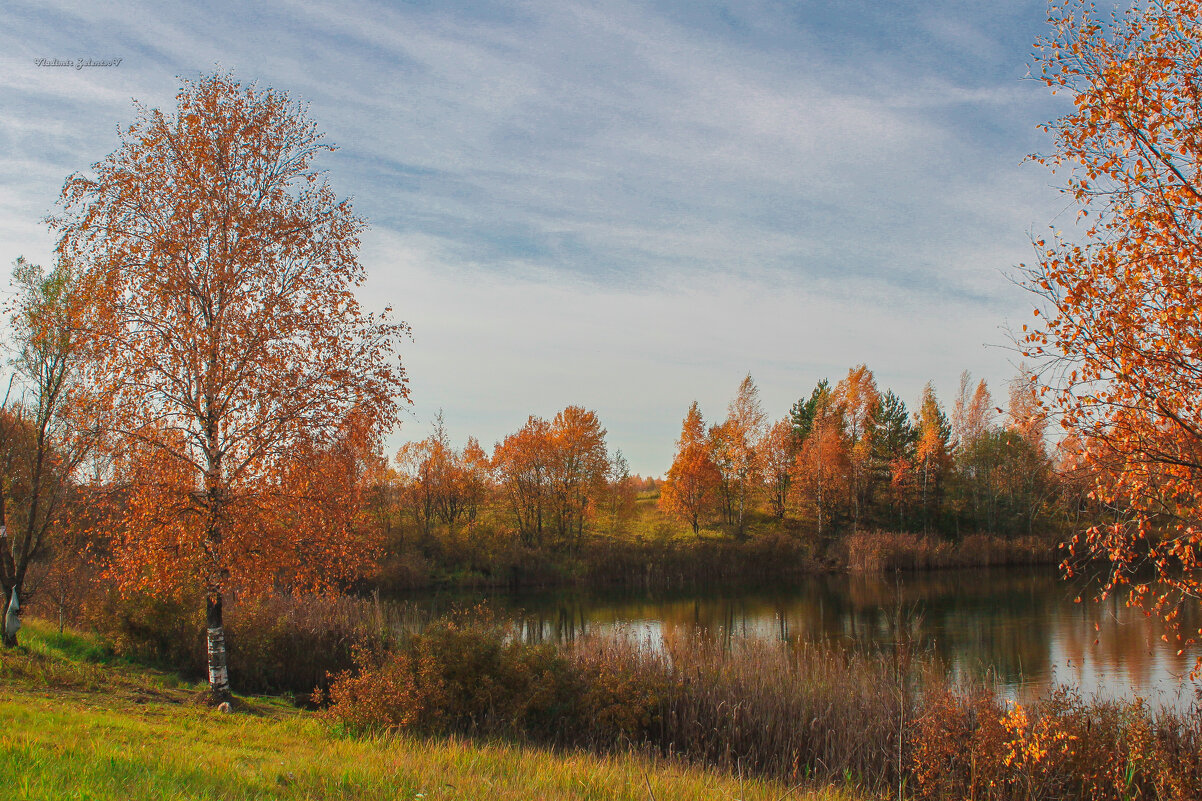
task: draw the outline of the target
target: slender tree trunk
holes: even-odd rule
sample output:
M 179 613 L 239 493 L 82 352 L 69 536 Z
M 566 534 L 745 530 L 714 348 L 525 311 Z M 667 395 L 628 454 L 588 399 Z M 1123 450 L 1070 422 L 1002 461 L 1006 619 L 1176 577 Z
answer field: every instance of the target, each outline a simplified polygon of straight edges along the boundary
M 823 488 L 822 484 L 821 473 L 819 473 L 817 483 L 817 507 L 818 533 L 820 540 L 823 533 Z
M 923 468 L 922 491 L 923 525 L 924 533 L 929 533 L 930 529 L 930 513 L 928 503 L 929 460 L 924 460 Z
M 8 629 L 8 617 L 12 594 L 12 592 L 6 593 L 2 605 L 1 603 L 3 613 L 0 617 L 0 631 L 2 631 L 2 638 L 3 646 L 7 648 L 16 647 L 18 644 L 17 632 L 10 633 Z
M 209 684 L 213 699 L 219 703 L 228 701 L 231 695 L 223 620 L 223 598 L 222 594 L 223 566 L 222 549 L 224 537 L 224 507 L 226 499 L 226 488 L 223 483 L 220 456 L 215 456 L 210 453 L 208 470 L 205 477 L 208 512 L 208 529 L 206 533 L 206 549 L 213 561 L 210 567 L 212 573 L 208 580 L 206 603 L 206 637 Z M 209 441 L 214 442 L 216 425 L 209 424 L 208 429 L 210 434 Z
M 210 689 L 214 699 L 220 701 L 227 701 L 230 697 L 230 688 L 228 676 L 228 666 L 223 621 L 222 595 L 219 591 L 209 592 L 206 609 L 208 669 Z
M 743 539 L 745 536 L 744 524 L 745 508 L 745 496 L 746 490 L 745 486 L 740 486 L 740 490 L 737 521 L 737 532 L 739 539 Z
M 7 499 L 3 489 L 3 485 L 0 481 L 0 597 L 0 642 L 5 647 L 14 647 L 18 644 L 17 635 L 8 635 L 7 626 L 8 610 L 13 593 L 17 586 L 17 572 L 12 553 L 12 545 L 7 533 L 6 516 Z

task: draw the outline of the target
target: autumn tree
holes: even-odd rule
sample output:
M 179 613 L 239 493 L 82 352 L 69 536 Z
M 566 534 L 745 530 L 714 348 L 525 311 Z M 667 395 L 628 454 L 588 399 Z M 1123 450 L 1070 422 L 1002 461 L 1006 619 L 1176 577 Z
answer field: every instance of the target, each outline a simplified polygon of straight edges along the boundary
M 1006 426 L 1008 446 L 1006 453 L 1006 491 L 1013 516 L 1025 519 L 1026 534 L 1034 534 L 1037 521 L 1058 490 L 1052 459 L 1047 450 L 1045 440 L 1047 414 L 1039 400 L 1037 387 L 1028 371 L 1024 369 L 1010 381 Z
M 608 479 L 608 496 L 609 516 L 613 530 L 616 531 L 633 517 L 637 501 L 637 477 L 631 475 L 628 461 L 622 451 L 616 450 L 610 465 Z
M 398 478 L 398 487 L 402 498 L 401 505 L 411 513 L 419 535 L 429 536 L 434 520 L 434 483 L 430 480 L 431 464 L 430 444 L 427 439 L 421 441 L 404 443 L 398 450 L 395 456 Z
M 720 486 L 729 523 L 733 524 L 739 537 L 745 536 L 746 513 L 760 482 L 761 468 L 761 456 L 757 449 L 763 439 L 766 416 L 762 409 L 757 388 L 748 374 L 741 382 L 736 395 L 729 404 L 727 417 L 713 432 L 714 459 L 721 476 Z
M 958 514 L 957 521 L 966 516 L 974 529 L 985 531 L 991 530 L 996 520 L 995 498 L 990 486 L 1000 455 L 998 439 L 992 436 L 994 429 L 995 406 L 986 381 L 980 380 L 974 387 L 970 373 L 966 371 L 961 376 L 959 391 L 952 415 L 954 478 L 952 502 Z
M 9 326 L 14 348 L 12 380 L 0 411 L 0 625 L 5 646 L 16 645 L 17 635 L 10 621 L 10 605 L 14 622 L 20 606 L 32 596 L 31 567 L 47 556 L 50 538 L 71 488 L 74 474 L 95 443 L 97 434 L 90 418 L 90 406 L 80 384 L 81 326 L 84 296 L 77 272 L 64 260 L 48 273 L 39 266 L 18 258 L 13 274 L 14 296 L 9 308 Z
M 466 499 L 464 495 L 464 477 L 459 455 L 451 445 L 441 410 L 435 415 L 432 434 L 422 441 L 405 443 L 396 453 L 396 463 L 404 479 L 404 487 L 409 507 L 422 534 L 430 537 L 434 524 L 439 520 L 451 528 L 466 510 Z
M 787 511 L 791 480 L 795 455 L 793 431 L 793 427 L 789 419 L 785 418 L 778 421 L 767 429 L 758 450 L 761 455 L 765 491 L 770 511 L 779 520 L 783 520 Z
M 982 379 L 973 387 L 971 374 L 967 370 L 961 374 L 959 390 L 951 419 L 954 447 L 962 449 L 971 447 L 974 442 L 985 436 L 992 424 L 996 410 L 986 381 Z
M 283 92 L 243 85 L 225 73 L 183 82 L 172 111 L 136 107 L 136 120 L 121 132 L 118 149 L 93 166 L 93 174 L 69 176 L 61 195 L 62 214 L 54 220 L 60 258 L 79 267 L 87 287 L 87 378 L 99 397 L 106 431 L 124 451 L 127 504 L 117 527 L 110 575 L 122 586 L 169 592 L 172 579 L 196 586 L 205 594 L 210 688 L 217 699 L 229 696 L 222 604 L 229 593 L 331 587 L 355 571 L 364 550 L 343 548 L 345 532 L 311 517 L 294 526 L 263 526 L 257 512 L 263 498 L 289 483 L 298 461 L 352 436 L 358 451 L 378 450 L 380 436 L 394 425 L 398 401 L 408 393 L 395 348 L 405 326 L 364 312 L 354 293 L 366 276 L 356 254 L 364 223 L 313 166 L 318 154 L 331 149 L 304 110 Z
M 1007 427 L 1034 447 L 1040 449 L 1044 448 L 1048 417 L 1047 412 L 1040 401 L 1038 389 L 1033 375 L 1024 368 L 1019 375 L 1011 380 L 1008 389 Z
M 437 479 L 434 508 L 439 518 L 448 526 L 453 527 L 466 510 L 466 505 L 464 489 L 465 484 L 460 454 L 452 448 L 441 408 L 435 416 L 433 439 L 437 444 L 434 460 Z
M 1198 597 L 1202 538 L 1202 355 L 1197 344 L 1202 337 L 1198 311 L 1202 304 L 1202 110 L 1198 102 L 1202 55 L 1202 24 L 1197 1 L 1170 0 L 1137 5 L 1121 16 L 1101 18 L 1089 4 L 1076 0 L 1053 8 L 1050 33 L 1040 41 L 1036 61 L 1046 85 L 1073 98 L 1074 110 L 1045 127 L 1055 137 L 1055 152 L 1039 160 L 1065 175 L 1064 191 L 1079 206 L 1077 236 L 1057 234 L 1035 240 L 1036 263 L 1024 267 L 1024 283 L 1041 298 L 1035 326 L 1025 327 L 1021 342 L 1026 355 L 1039 359 L 1045 402 L 1058 413 L 1062 427 L 1075 437 L 1097 476 L 1096 499 L 1124 512 L 1119 519 L 1089 528 L 1074 543 L 1079 557 L 1101 559 L 1109 566 L 1104 592 L 1134 581 L 1135 597 L 1166 618 L 1175 621 L 1181 598 Z M 1143 566 L 1150 566 L 1160 585 L 1132 577 Z
M 352 412 L 332 431 L 314 431 L 293 441 L 294 453 L 267 476 L 252 496 L 254 507 L 246 509 L 244 526 L 256 552 L 245 557 L 257 575 L 270 576 L 276 586 L 326 589 L 353 580 L 375 564 L 382 549 L 368 499 L 385 460 L 381 451 L 374 420 L 360 412 Z
M 848 443 L 848 487 L 853 526 L 858 529 L 861 518 L 868 510 L 876 483 L 873 467 L 874 444 L 877 437 L 877 420 L 880 409 L 881 396 L 872 373 L 864 364 L 849 369 L 847 376 L 836 385 L 834 392 L 836 403 L 843 413 L 843 431 Z
M 399 544 L 395 539 L 394 525 L 404 509 L 404 481 L 396 468 L 386 460 L 379 460 L 367 477 L 369 487 L 364 501 L 377 529 L 382 535 L 385 543 L 390 545 Z
M 544 544 L 546 531 L 550 525 L 551 463 L 551 426 L 545 419 L 531 415 L 523 427 L 494 447 L 492 465 L 500 490 L 508 501 L 521 541 L 527 546 L 540 547 Z
M 608 487 L 607 481 L 610 464 L 605 441 L 606 431 L 601 425 L 596 413 L 579 406 L 568 406 L 557 414 L 550 425 L 550 460 L 549 485 L 552 517 L 559 542 L 571 549 L 577 549 L 582 541 L 586 520 L 594 514 Z
M 1054 445 L 1051 456 L 1058 493 L 1058 509 L 1069 532 L 1077 534 L 1085 529 L 1085 521 L 1097 522 L 1102 519 L 1103 502 L 1094 490 L 1099 475 L 1096 465 L 1091 463 L 1087 446 L 1076 433 L 1070 431 Z
M 469 524 L 476 522 L 480 510 L 486 503 L 493 485 L 491 460 L 475 437 L 469 437 L 460 456 L 464 511 Z
M 849 496 L 850 448 L 844 429 L 844 414 L 838 399 L 823 380 L 815 389 L 806 404 L 805 430 L 806 434 L 796 453 L 790 487 L 791 502 L 800 513 L 815 520 L 819 537 L 832 533 L 847 506 Z M 795 421 L 794 432 L 798 428 Z
M 924 387 L 915 421 L 916 438 L 915 459 L 921 496 L 921 506 L 924 531 L 929 531 L 941 505 L 944 480 L 950 465 L 951 456 L 949 443 L 951 435 L 951 426 L 937 398 L 932 384 L 928 382 Z
M 735 471 L 732 439 L 732 433 L 727 421 L 710 424 L 707 433 L 707 449 L 716 471 L 717 481 L 715 485 L 716 503 L 723 523 L 729 526 L 733 524 L 735 517 Z
M 694 400 L 685 416 L 673 463 L 660 489 L 659 507 L 691 524 L 694 534 L 699 532 L 701 518 L 713 505 L 720 476 L 711 454 L 710 440 L 707 435 L 704 421 L 698 405 Z

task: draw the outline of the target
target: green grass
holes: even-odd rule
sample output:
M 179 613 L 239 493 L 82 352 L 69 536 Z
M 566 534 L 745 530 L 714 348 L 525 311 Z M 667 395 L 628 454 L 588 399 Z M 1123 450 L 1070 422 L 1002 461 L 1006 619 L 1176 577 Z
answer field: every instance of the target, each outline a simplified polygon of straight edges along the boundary
M 240 698 L 243 711 L 224 715 L 196 701 L 204 689 L 167 674 L 120 662 L 92 639 L 71 633 L 62 635 L 36 620 L 22 631 L 23 647 L 0 653 L 0 784 L 5 798 L 24 799 L 421 799 L 512 801 L 531 799 L 802 799 L 806 801 L 848 801 L 858 796 L 838 789 L 810 791 L 769 782 L 751 781 L 635 755 L 606 758 L 580 753 L 560 753 L 502 743 L 482 744 L 454 739 L 429 740 L 388 736 L 353 738 L 334 732 L 318 715 L 295 709 L 277 698 Z

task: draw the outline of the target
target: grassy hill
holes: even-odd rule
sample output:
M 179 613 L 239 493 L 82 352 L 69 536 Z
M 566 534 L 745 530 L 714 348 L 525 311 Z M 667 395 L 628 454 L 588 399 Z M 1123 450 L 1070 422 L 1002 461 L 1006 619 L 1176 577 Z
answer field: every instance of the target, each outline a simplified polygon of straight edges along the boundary
M 239 697 L 237 713 L 223 714 L 203 704 L 204 689 L 171 675 L 118 661 L 95 640 L 72 633 L 60 635 L 49 626 L 33 620 L 22 632 L 22 647 L 0 653 L 0 784 L 6 797 L 24 799 L 167 799 L 445 799 L 501 801 L 536 799 L 712 799 L 848 801 L 856 796 L 835 789 L 816 793 L 769 782 L 746 780 L 635 755 L 605 758 L 581 753 L 562 753 L 505 743 L 479 743 L 455 739 L 427 740 L 401 736 L 353 738 L 333 730 L 318 714 L 295 708 L 281 698 Z

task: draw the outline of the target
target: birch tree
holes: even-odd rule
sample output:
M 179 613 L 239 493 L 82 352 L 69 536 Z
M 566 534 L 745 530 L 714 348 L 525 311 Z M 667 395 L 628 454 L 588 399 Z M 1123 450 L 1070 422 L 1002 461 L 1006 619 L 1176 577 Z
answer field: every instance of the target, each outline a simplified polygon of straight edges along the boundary
M 276 491 L 304 454 L 329 449 L 351 430 L 368 446 L 394 425 L 399 400 L 407 398 L 407 384 L 395 349 L 405 325 L 363 311 L 354 293 L 366 276 L 356 252 L 365 223 L 332 189 L 313 161 L 331 149 L 303 108 L 283 92 L 240 83 L 228 74 L 216 74 L 182 82 L 173 111 L 136 106 L 135 121 L 119 133 L 120 145 L 85 174 L 70 175 L 61 193 L 62 214 L 52 220 L 61 259 L 80 267 L 87 290 L 87 375 L 105 402 L 100 410 L 106 431 L 123 450 L 130 489 L 110 574 L 122 586 L 168 593 L 172 581 L 192 581 L 206 596 L 209 684 L 216 699 L 229 696 L 222 602 L 231 591 L 332 586 L 352 575 L 359 563 L 342 559 L 338 531 L 316 539 L 309 530 L 256 525 L 257 496 Z M 304 560 L 284 559 L 285 572 L 263 556 L 300 552 Z

